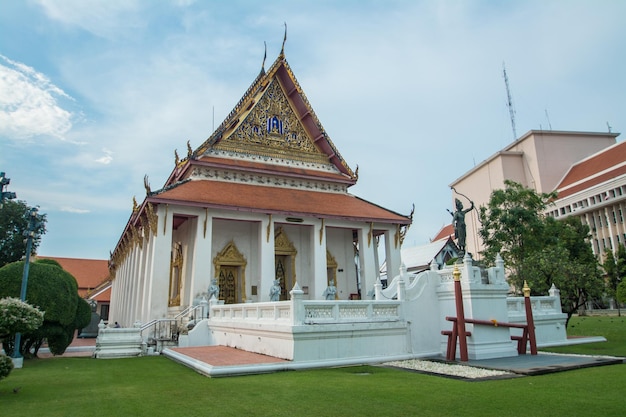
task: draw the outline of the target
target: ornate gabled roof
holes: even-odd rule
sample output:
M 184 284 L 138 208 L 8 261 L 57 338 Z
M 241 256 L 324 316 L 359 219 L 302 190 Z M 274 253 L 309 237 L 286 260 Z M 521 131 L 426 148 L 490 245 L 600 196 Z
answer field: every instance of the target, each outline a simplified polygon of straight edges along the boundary
M 274 161 L 298 161 L 309 166 L 320 165 L 331 165 L 353 183 L 357 181 L 357 176 L 343 159 L 322 126 L 296 79 L 282 52 L 266 73 L 263 69 L 232 111 L 210 137 L 193 152 L 192 158 L 202 160 L 204 156 L 236 154 L 270 158 Z

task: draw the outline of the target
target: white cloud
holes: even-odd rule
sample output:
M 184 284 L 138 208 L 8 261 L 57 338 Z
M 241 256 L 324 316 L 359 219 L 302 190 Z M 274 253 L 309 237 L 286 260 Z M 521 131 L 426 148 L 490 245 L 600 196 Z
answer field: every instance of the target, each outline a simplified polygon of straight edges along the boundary
M 37 0 L 48 18 L 61 22 L 69 26 L 74 26 L 100 37 L 113 39 L 122 36 L 136 28 L 144 26 L 145 22 L 139 12 L 140 2 L 133 0 L 116 1 L 100 0 L 93 1 L 75 0 Z
M 95 159 L 95 162 L 105 165 L 106 165 L 110 164 L 113 160 L 112 153 L 111 151 L 105 148 L 102 149 L 104 155 L 99 158 Z
M 91 211 L 86 209 L 82 209 L 76 208 L 69 206 L 62 206 L 60 209 L 60 211 L 65 212 L 79 214 L 83 214 L 90 213 Z
M 0 135 L 20 139 L 26 139 L 39 135 L 50 135 L 62 139 L 71 128 L 73 114 L 59 105 L 58 98 L 71 98 L 61 89 L 55 85 L 44 75 L 21 63 L 13 61 L 0 54 Z

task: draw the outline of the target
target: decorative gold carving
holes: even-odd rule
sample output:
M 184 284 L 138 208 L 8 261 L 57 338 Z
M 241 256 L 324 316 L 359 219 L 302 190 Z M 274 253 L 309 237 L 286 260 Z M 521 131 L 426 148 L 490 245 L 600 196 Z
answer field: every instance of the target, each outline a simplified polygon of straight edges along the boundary
M 400 246 L 404 241 L 405 237 L 412 223 L 412 221 L 415 209 L 415 205 L 413 203 L 412 208 L 412 209 L 409 216 L 407 217 L 409 218 L 411 222 L 407 225 L 403 225 L 400 229 L 399 236 Z
M 268 223 L 266 231 L 266 242 L 269 243 L 270 234 L 272 225 L 272 214 L 269 214 L 268 217 Z
M 134 214 L 138 212 L 139 211 L 139 207 L 136 199 L 134 195 L 133 197 L 133 210 L 132 208 L 133 214 Z
M 282 292 L 281 293 L 281 299 L 288 299 L 288 294 L 296 280 L 296 266 L 295 262 L 297 251 L 295 247 L 282 227 L 279 227 L 275 234 L 275 264 L 276 272 L 275 278 L 280 280 Z M 283 261 L 286 261 L 289 260 L 289 267 L 283 265 Z
M 297 254 L 297 250 L 281 226 L 279 229 L 275 233 L 275 253 L 278 255 L 293 255 Z
M 188 139 L 187 144 L 187 156 L 188 160 L 192 156 L 193 152 L 192 148 L 190 144 L 190 142 Z
M 182 281 L 184 276 L 183 263 L 183 250 L 181 242 L 176 242 L 173 246 L 171 254 L 170 271 L 170 280 L 168 306 L 180 306 L 181 300 Z
M 335 287 L 338 284 L 337 279 L 337 274 L 336 274 L 338 266 L 337 262 L 333 255 L 327 250 L 326 253 L 327 285 L 330 285 L 330 281 L 334 281 Z M 335 299 L 338 299 L 338 295 L 335 293 Z
M 325 227 L 325 219 L 322 218 L 321 220 L 321 224 L 319 232 L 319 244 L 322 245 L 324 233 Z
M 178 154 L 177 149 L 174 150 L 175 160 L 175 167 L 179 165 L 180 161 L 179 155 Z
M 262 96 L 243 120 L 229 136 L 221 140 L 214 148 L 221 150 L 229 150 L 244 153 L 250 153 L 269 156 L 281 156 L 297 160 L 324 163 L 328 163 L 328 157 L 317 148 L 306 132 L 290 105 L 277 79 L 272 79 Z
M 205 216 L 203 228 L 203 237 L 206 238 L 207 227 L 208 219 L 208 208 L 205 208 Z
M 220 299 L 224 299 L 226 303 L 246 302 L 245 283 L 245 269 L 248 262 L 232 240 L 216 255 L 213 261 L 215 269 L 215 276 L 219 280 L 218 284 L 220 287 Z
M 150 195 L 151 194 L 151 190 L 148 177 L 147 173 L 144 177 L 144 186 L 146 191 L 146 195 Z
M 398 224 L 396 224 L 396 232 L 394 235 L 394 248 L 398 248 L 398 243 L 399 245 L 401 231 L 400 230 L 400 225 Z
M 152 232 L 153 236 L 157 236 L 158 222 L 158 216 L 155 211 L 152 203 L 148 203 L 146 206 L 146 214 L 148 222 L 148 230 Z
M 165 206 L 165 212 L 163 226 L 163 235 L 165 235 L 167 230 L 166 229 L 167 223 L 168 209 L 169 205 L 167 203 Z
M 371 245 L 371 241 L 373 236 L 373 222 L 370 222 L 370 226 L 369 231 L 367 237 L 368 235 L 368 247 L 372 246 Z

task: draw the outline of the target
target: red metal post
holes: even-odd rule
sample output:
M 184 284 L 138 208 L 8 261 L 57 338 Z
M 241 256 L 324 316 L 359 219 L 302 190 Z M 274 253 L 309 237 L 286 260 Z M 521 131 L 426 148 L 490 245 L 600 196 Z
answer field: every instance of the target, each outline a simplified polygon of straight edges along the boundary
M 468 361 L 467 337 L 466 332 L 466 324 L 464 314 L 463 300 L 460 280 L 461 274 L 456 264 L 453 271 L 456 307 L 457 321 L 456 319 L 457 332 L 459 340 L 459 346 L 460 360 L 466 362 Z
M 531 302 L 530 297 L 530 289 L 526 281 L 524 281 L 524 288 L 523 288 L 525 304 L 526 318 L 528 329 L 528 338 L 530 345 L 531 355 L 537 355 L 537 349 L 535 332 L 534 321 Z

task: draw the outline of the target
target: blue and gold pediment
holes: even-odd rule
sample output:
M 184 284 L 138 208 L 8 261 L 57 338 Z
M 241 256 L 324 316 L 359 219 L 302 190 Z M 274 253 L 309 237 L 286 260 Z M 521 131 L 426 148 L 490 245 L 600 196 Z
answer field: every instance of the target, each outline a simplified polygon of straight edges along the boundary
M 214 148 L 220 150 L 241 152 L 275 157 L 280 156 L 291 159 L 321 163 L 328 163 L 328 156 L 318 149 L 305 130 L 291 106 L 278 80 L 274 77 L 258 96 L 249 109 L 239 120 Z

